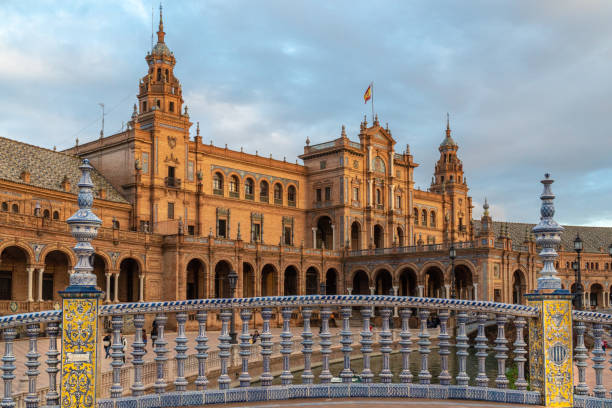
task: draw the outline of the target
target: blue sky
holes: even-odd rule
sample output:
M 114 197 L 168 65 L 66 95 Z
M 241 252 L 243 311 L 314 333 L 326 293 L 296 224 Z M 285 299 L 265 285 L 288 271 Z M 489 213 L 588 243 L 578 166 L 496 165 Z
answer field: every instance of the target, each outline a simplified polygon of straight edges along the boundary
M 294 161 L 308 136 L 316 144 L 339 136 L 342 123 L 355 141 L 363 115 L 370 113 L 370 106 L 363 104 L 362 95 L 370 80 L 375 84 L 375 108 L 382 123 L 388 122 L 400 152 L 407 143 L 420 166 L 415 173 L 417 186 L 428 188 L 448 110 L 478 218 L 485 195 L 495 220 L 538 222 L 540 180 L 547 171 L 556 179 L 553 189 L 557 195 L 557 220 L 561 223 L 612 226 L 611 104 L 612 86 L 612 3 L 608 1 L 410 1 L 239 1 L 164 1 L 166 42 L 177 58 L 176 75 L 180 78 L 192 121 L 199 121 L 205 141 Z M 0 3 L 0 95 L 0 135 L 58 150 L 98 137 L 100 127 L 100 101 L 107 105 L 106 135 L 118 130 L 130 116 L 140 77 L 147 71 L 144 58 L 151 45 L 151 6 L 155 8 L 155 31 L 158 23 L 158 2 L 134 0 L 108 1 L 4 1 Z

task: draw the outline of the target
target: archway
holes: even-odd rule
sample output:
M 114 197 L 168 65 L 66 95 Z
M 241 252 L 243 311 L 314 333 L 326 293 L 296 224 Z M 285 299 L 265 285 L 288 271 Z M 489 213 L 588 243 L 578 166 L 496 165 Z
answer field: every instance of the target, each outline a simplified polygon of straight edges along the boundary
M 397 246 L 402 247 L 404 246 L 404 236 L 403 231 L 401 227 L 398 227 L 397 230 L 397 243 L 396 241 Z
M 22 249 L 16 246 L 9 246 L 3 250 L 0 256 L 0 300 L 27 300 L 28 296 L 27 277 L 28 275 L 26 269 L 28 262 L 28 254 Z M 36 280 L 33 274 L 33 286 Z
M 591 285 L 589 298 L 590 304 L 591 309 L 599 309 L 603 307 L 603 289 L 602 285 L 598 283 L 593 283 L 595 284 Z
M 357 250 L 361 249 L 361 228 L 360 224 L 356 221 L 351 224 L 351 249 L 353 250 Z
M 337 283 L 338 281 L 338 274 L 336 270 L 332 268 L 326 272 L 326 278 L 325 282 L 326 286 L 326 294 L 331 295 L 339 294 L 338 293 Z
M 284 295 L 287 296 L 298 295 L 298 270 L 293 266 L 288 266 L 284 272 Z
M 318 276 L 319 274 L 317 269 L 311 266 L 307 269 L 306 274 L 306 295 L 313 295 L 319 293 L 318 283 L 319 281 Z
M 247 262 L 243 262 L 242 283 L 243 297 L 255 297 L 255 275 L 253 266 Z
M 439 268 L 434 266 L 427 269 L 425 276 L 425 297 L 435 297 L 439 298 L 444 296 L 442 291 L 444 283 L 444 278 L 442 270 Z
M 454 268 L 456 297 L 459 299 L 472 299 L 473 287 L 473 283 L 472 274 L 470 270 L 467 266 L 463 265 L 456 265 Z
M 44 265 L 45 263 L 42 284 L 42 300 L 50 300 L 59 299 L 58 291 L 65 289 L 69 284 L 69 275 L 68 271 L 70 266 L 68 257 L 63 251 L 55 250 L 50 252 L 45 256 Z
M 353 285 L 352 294 L 370 294 L 369 285 L 369 279 L 367 274 L 364 270 L 359 270 L 354 274 L 353 279 Z
M 278 294 L 276 293 L 277 273 L 276 269 L 272 264 L 268 264 L 263 267 L 261 275 L 261 284 L 262 296 L 275 296 Z
M 120 264 L 120 269 L 118 287 L 119 302 L 134 302 L 138 301 L 139 279 L 139 266 L 137 261 L 132 258 L 125 258 Z
M 512 302 L 515 304 L 523 304 L 524 296 L 526 292 L 526 281 L 523 274 L 521 270 L 517 270 L 513 273 L 512 284 Z
M 375 294 L 380 295 L 390 295 L 392 288 L 392 274 L 387 270 L 383 269 L 376 272 L 375 283 Z
M 405 268 L 400 272 L 399 279 L 399 296 L 417 296 L 417 275 L 415 271 L 410 268 Z
M 378 249 L 379 248 L 383 248 L 384 246 L 384 231 L 381 225 L 375 225 L 374 228 L 374 238 L 373 236 L 374 242 L 374 247 Z
M 215 290 L 214 294 L 215 298 L 230 298 L 231 296 L 228 276 L 232 268 L 230 264 L 226 261 L 219 261 L 215 267 Z
M 323 216 L 318 219 L 317 224 L 316 240 L 317 248 L 333 249 L 333 238 L 332 221 L 330 217 L 326 216 Z
M 205 266 L 201 260 L 197 259 L 191 259 L 187 265 L 186 272 L 186 299 L 198 299 L 206 297 L 205 290 L 206 285 L 205 284 Z
M 96 276 L 97 286 L 105 292 L 105 297 L 110 300 L 114 299 L 114 287 L 111 280 L 110 284 L 110 288 L 106 286 L 106 275 L 109 271 L 108 266 L 104 257 L 98 254 L 93 254 L 93 272 Z

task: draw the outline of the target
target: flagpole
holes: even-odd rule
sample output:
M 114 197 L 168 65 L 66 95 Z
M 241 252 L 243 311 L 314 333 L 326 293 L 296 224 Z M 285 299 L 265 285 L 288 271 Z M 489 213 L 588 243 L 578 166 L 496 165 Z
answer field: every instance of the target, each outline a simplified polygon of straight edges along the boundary
M 371 96 L 372 114 L 372 125 L 374 122 L 374 99 L 373 94 L 374 96 L 373 87 L 373 82 L 372 80 L 370 87 L 371 85 Z

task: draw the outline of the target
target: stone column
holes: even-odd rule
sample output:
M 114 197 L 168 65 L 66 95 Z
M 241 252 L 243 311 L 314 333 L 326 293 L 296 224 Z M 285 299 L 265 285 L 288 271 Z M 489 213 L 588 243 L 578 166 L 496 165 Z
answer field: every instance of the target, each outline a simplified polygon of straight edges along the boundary
M 479 300 L 478 291 L 478 283 L 473 283 L 473 300 Z
M 39 268 L 38 271 L 38 301 L 42 301 L 43 299 L 43 280 L 44 268 Z
M 119 302 L 118 295 L 118 289 L 119 275 L 120 273 L 118 272 L 116 273 L 115 273 L 113 277 L 114 281 L 114 302 L 117 303 Z
M 389 210 L 394 210 L 394 185 L 389 185 Z
M 335 249 L 336 241 L 336 231 L 335 224 L 333 224 L 331 225 L 332 231 L 332 244 L 330 249 L 333 250 Z
M 143 302 L 144 300 L 144 273 L 140 273 L 142 274 L 139 274 L 139 302 Z
M 110 303 L 111 301 L 110 295 L 111 283 L 111 273 L 107 272 L 105 272 L 106 283 L 105 290 L 105 302 Z
M 367 202 L 367 205 L 370 206 L 372 205 L 373 197 L 373 180 L 369 179 L 371 180 L 368 180 Z
M 347 289 L 347 293 L 348 295 L 352 295 L 352 291 L 353 289 L 352 287 L 348 287 Z
M 316 227 L 312 227 L 312 243 L 313 241 L 312 248 L 315 249 L 316 249 L 316 233 L 317 229 Z
M 399 286 L 393 286 L 394 295 L 397 296 L 398 296 Z M 399 317 L 398 310 L 397 306 L 395 307 L 394 308 L 394 312 L 393 317 Z
M 450 298 L 450 286 L 449 284 L 445 284 L 444 286 L 445 290 L 444 297 L 446 298 Z
M 424 291 L 424 286 L 422 285 L 418 285 L 418 295 L 419 297 L 423 297 Z
M 31 267 L 27 267 L 28 279 L 28 296 L 27 300 L 30 302 L 34 301 L 33 296 L 33 277 L 34 269 L 36 268 L 29 266 Z
M 377 289 L 373 286 L 371 286 L 369 287 L 370 291 L 370 295 L 374 295 L 375 293 L 375 289 Z M 371 308 L 372 311 L 372 315 L 374 315 L 374 311 L 375 309 L 373 305 Z

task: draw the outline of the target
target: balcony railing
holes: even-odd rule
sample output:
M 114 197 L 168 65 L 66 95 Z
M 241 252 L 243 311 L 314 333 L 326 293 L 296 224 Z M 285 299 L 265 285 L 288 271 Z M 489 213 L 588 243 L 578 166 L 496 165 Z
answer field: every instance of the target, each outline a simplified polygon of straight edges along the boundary
M 165 177 L 165 179 L 164 179 L 166 187 L 171 188 L 181 188 L 181 179 L 173 177 Z
M 396 254 L 407 253 L 426 252 L 430 252 L 448 250 L 450 246 L 450 243 L 438 244 L 434 244 L 397 247 L 379 248 L 356 250 L 352 250 L 348 252 L 348 256 L 364 256 L 373 255 Z M 456 249 L 463 249 L 474 248 L 474 241 L 454 242 L 453 244 Z

